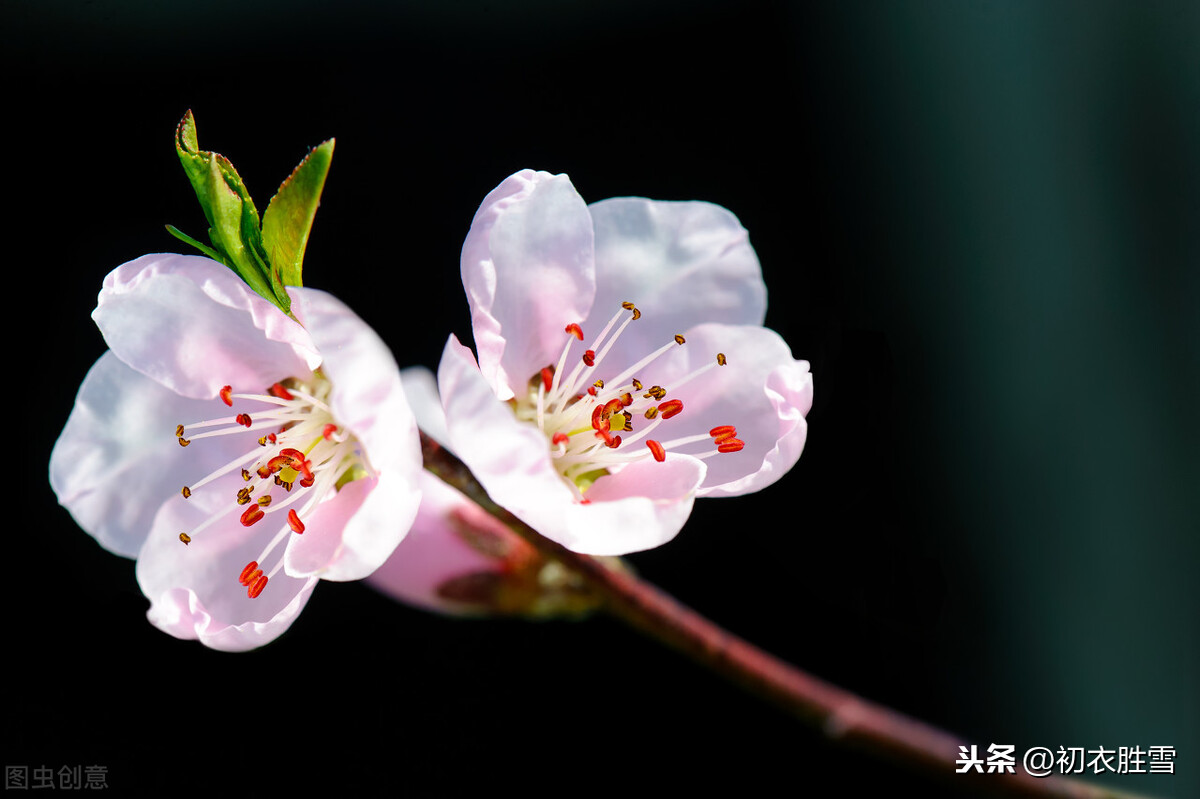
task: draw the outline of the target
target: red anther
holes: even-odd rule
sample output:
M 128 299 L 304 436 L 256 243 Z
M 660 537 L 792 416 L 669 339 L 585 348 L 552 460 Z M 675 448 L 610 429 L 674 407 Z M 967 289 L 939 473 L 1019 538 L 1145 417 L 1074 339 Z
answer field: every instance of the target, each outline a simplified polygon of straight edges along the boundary
M 568 443 L 569 439 L 568 435 L 560 431 L 561 432 L 556 432 L 552 438 L 552 444 L 556 446 Z
M 265 575 L 260 575 L 248 588 L 248 594 L 249 598 L 253 599 L 258 597 L 266 587 L 269 578 Z
M 324 426 L 322 435 L 325 440 L 332 441 L 334 433 L 338 430 L 337 425 L 330 423 Z
M 306 488 L 311 487 L 314 483 L 315 477 L 310 474 L 309 476 L 302 478 L 299 482 L 300 486 Z
M 657 406 L 659 411 L 664 419 L 668 419 L 680 413 L 683 409 L 683 403 L 677 399 L 671 399 Z
M 267 479 L 272 473 L 271 469 L 269 465 L 259 466 L 256 471 L 260 478 Z
M 268 390 L 270 394 L 278 398 L 286 400 L 291 400 L 295 397 L 280 383 L 276 381 Z
M 240 519 L 242 526 L 249 527 L 266 516 L 264 512 L 257 504 L 253 504 L 244 511 Z
M 286 468 L 290 468 L 293 463 L 293 459 L 287 455 L 281 454 L 269 459 L 267 467 L 270 473 L 274 473 Z
M 585 505 L 591 504 L 591 500 L 586 498 L 583 498 L 578 504 Z
M 239 578 L 239 582 L 243 585 L 248 585 L 255 571 L 258 570 L 258 563 L 255 561 L 251 561 L 243 570 Z
M 633 401 L 632 393 L 626 392 L 621 395 L 619 399 L 623 407 L 627 407 L 631 405 Z
M 543 367 L 540 373 L 543 387 L 546 392 L 551 390 L 553 381 L 554 371 L 553 367 Z
M 607 429 L 605 409 L 605 406 L 601 405 L 596 405 L 593 410 L 592 414 L 591 423 L 594 429 Z
M 729 425 L 722 425 L 711 429 L 708 434 L 713 437 L 715 441 L 719 443 L 724 440 L 734 437 L 736 434 L 736 427 Z
M 623 410 L 624 405 L 620 399 L 613 399 L 604 405 L 605 414 L 610 416 L 614 414 L 619 413 Z
M 312 471 L 312 464 L 310 460 L 304 459 L 296 468 L 303 476 L 304 480 L 309 480 L 308 485 L 311 485 L 314 478 L 314 475 Z M 303 479 L 301 484 L 304 485 Z
M 232 407 L 232 388 L 229 384 L 220 389 L 219 394 L 221 400 L 228 406 Z
M 612 447 L 616 446 L 612 442 L 614 441 L 614 437 L 609 433 L 607 429 L 597 429 L 594 435 L 597 439 L 603 440 L 606 445 Z
M 565 331 L 573 336 L 578 340 L 582 341 L 584 337 L 582 329 L 578 323 L 571 323 L 565 327 Z
M 611 448 L 616 448 L 620 446 L 621 442 L 621 438 L 620 434 L 615 436 L 612 436 L 608 439 L 605 440 L 605 445 Z
M 277 437 L 275 433 L 270 433 L 265 437 L 269 442 L 273 444 L 277 442 Z
M 666 453 L 664 448 L 659 441 L 647 439 L 646 443 L 654 458 L 658 462 L 664 462 L 666 457 Z
M 294 532 L 301 535 L 305 530 L 305 526 L 294 509 L 290 509 L 288 513 L 288 521 L 289 525 Z
M 716 362 L 717 360 L 718 365 L 723 366 L 727 364 L 727 359 L 724 353 L 718 352 L 716 358 Z
M 721 453 L 725 453 L 736 452 L 742 450 L 744 446 L 744 442 L 736 438 L 729 438 L 718 443 L 717 450 Z
M 300 470 L 301 466 L 305 461 L 305 457 L 304 453 L 294 448 L 288 448 L 280 449 L 280 457 L 287 457 L 290 461 L 289 465 L 295 469 Z
M 583 354 L 582 359 L 583 363 L 587 366 L 590 367 L 594 366 L 594 360 L 596 355 L 595 351 L 589 349 Z
M 596 386 L 592 386 L 587 389 L 587 393 L 592 396 L 596 396 L 597 392 Z
M 236 422 L 248 428 L 251 426 L 252 422 L 251 418 L 248 414 L 242 413 L 235 418 Z

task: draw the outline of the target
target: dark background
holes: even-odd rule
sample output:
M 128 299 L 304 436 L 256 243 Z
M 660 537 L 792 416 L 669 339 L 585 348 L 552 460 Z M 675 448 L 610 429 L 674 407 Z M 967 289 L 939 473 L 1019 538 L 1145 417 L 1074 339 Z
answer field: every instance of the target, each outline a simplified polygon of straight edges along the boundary
M 105 347 L 88 316 L 105 273 L 144 252 L 183 251 L 162 225 L 202 235 L 203 219 L 171 146 L 178 118 L 193 108 L 202 146 L 230 157 L 262 208 L 307 148 L 336 135 L 337 151 L 306 259 L 305 283 L 340 295 L 389 342 L 400 364 L 435 366 L 447 333 L 470 334 L 457 253 L 479 201 L 508 174 L 525 167 L 568 173 L 586 200 L 622 195 L 709 200 L 729 207 L 749 230 L 769 286 L 768 321 L 814 369 L 816 394 L 805 455 L 782 483 L 749 498 L 702 501 L 676 542 L 629 558 L 644 577 L 723 625 L 821 677 L 958 733 L 978 746 L 1176 746 L 1176 776 L 1106 778 L 1129 790 L 1179 797 L 1200 795 L 1200 640 L 1197 633 L 1200 339 L 1200 6 L 1191 3 L 1017 2 L 803 3 L 461 2 L 438 12 L 413 3 L 6 1 L 0 4 L 6 263 L 10 281 L 8 381 L 17 484 L 6 559 L 4 765 L 106 765 L 113 795 L 355 790 L 368 795 L 493 792 L 511 784 L 524 794 L 680 791 L 735 781 L 746 792 L 802 795 L 831 784 L 843 795 L 908 790 L 955 796 L 976 790 L 950 774 L 942 786 L 841 748 L 618 623 L 463 622 L 400 607 L 361 584 L 322 584 L 290 632 L 263 650 L 234 656 L 173 639 L 149 626 L 131 562 L 103 552 L 55 503 L 45 465 L 86 370 Z

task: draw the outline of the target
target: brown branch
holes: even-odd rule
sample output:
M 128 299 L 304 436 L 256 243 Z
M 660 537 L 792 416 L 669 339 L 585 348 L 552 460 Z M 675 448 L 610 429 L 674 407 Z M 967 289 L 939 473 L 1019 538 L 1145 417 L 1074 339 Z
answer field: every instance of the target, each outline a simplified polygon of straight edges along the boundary
M 950 733 L 863 698 L 802 671 L 720 627 L 652 585 L 625 571 L 610 568 L 601 561 L 569 550 L 537 533 L 491 500 L 463 463 L 422 433 L 425 468 L 458 489 L 526 539 L 547 558 L 557 560 L 583 577 L 592 588 L 607 598 L 607 609 L 644 633 L 679 650 L 701 664 L 813 726 L 830 739 L 901 764 L 939 779 L 950 780 L 970 790 L 989 790 L 1008 796 L 1078 799 L 1137 799 L 1133 795 L 1058 776 L 1035 778 L 1016 765 L 1015 774 L 956 774 L 963 741 Z

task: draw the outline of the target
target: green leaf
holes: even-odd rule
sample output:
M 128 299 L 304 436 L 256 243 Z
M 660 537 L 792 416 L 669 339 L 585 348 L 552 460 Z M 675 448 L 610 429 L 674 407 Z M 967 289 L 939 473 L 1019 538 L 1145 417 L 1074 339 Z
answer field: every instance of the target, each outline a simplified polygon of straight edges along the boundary
M 210 247 L 187 235 L 173 226 L 169 224 L 165 226 L 168 232 L 176 238 L 198 249 L 212 259 L 223 263 L 223 256 Z
M 286 286 L 302 286 L 302 261 L 331 161 L 334 144 L 332 138 L 313 149 L 282 184 L 260 220 L 256 207 L 240 176 L 230 162 L 222 156 L 199 148 L 194 117 L 189 109 L 178 126 L 175 137 L 176 151 L 204 211 L 212 247 L 208 247 L 168 226 L 172 234 L 231 268 L 256 292 L 290 314 L 290 299 Z
M 180 122 L 176 132 L 175 143 L 177 154 L 200 202 L 210 227 L 213 222 L 212 214 L 205 199 L 208 194 L 209 170 L 208 162 L 211 155 L 199 151 L 194 119 L 190 109 Z
M 229 266 L 255 291 L 266 298 L 278 300 L 267 278 L 267 273 L 253 249 L 243 238 L 245 223 L 249 215 L 246 202 L 226 181 L 217 156 L 208 158 L 209 178 L 204 187 L 205 193 L 201 198 L 201 204 L 205 206 L 211 219 L 209 237 L 215 249 L 225 256 L 222 260 Z M 253 213 L 253 219 L 257 222 L 257 212 Z
M 276 304 L 286 313 L 290 313 L 290 299 L 282 282 L 272 271 L 263 245 L 258 212 L 248 191 L 233 165 L 221 155 L 199 149 L 194 118 L 190 109 L 178 125 L 175 140 L 177 153 L 209 223 L 209 238 L 213 246 L 209 254 L 231 268 L 257 293 Z
M 307 242 L 331 162 L 335 140 L 330 139 L 313 149 L 282 184 L 263 215 L 262 238 L 270 263 L 283 284 L 298 286 L 302 285 L 302 263 Z

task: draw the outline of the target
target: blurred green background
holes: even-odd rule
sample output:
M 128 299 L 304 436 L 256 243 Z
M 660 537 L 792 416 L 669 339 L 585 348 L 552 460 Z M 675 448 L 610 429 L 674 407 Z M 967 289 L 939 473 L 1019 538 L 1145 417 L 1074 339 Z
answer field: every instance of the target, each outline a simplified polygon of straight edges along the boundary
M 588 201 L 624 194 L 715 201 L 733 210 L 750 231 L 771 293 L 768 320 L 814 368 L 816 393 L 807 452 L 787 480 L 758 496 L 703 504 L 675 543 L 630 559 L 645 576 L 723 624 L 827 679 L 987 745 L 1069 747 L 1176 746 L 1175 775 L 1099 775 L 1098 781 L 1164 797 L 1200 796 L 1200 588 L 1200 501 L 1200 5 L 1190 2 L 628 3 L 112 2 L 5 0 L 0 8 L 8 189 L 20 202 L 5 224 L 13 298 L 49 298 L 50 319 L 12 314 L 10 373 L 40 398 L 18 438 L 28 462 L 20 495 L 31 519 L 12 532 L 13 563 L 37 563 L 4 585 L 24 690 L 5 717 L 6 764 L 112 763 L 113 785 L 172 790 L 200 757 L 242 776 L 294 747 L 270 742 L 298 718 L 327 755 L 287 785 L 343 778 L 370 794 L 412 774 L 474 789 L 514 770 L 536 785 L 569 786 L 584 773 L 597 784 L 686 788 L 737 775 L 749 786 L 834 780 L 848 793 L 914 788 L 930 795 L 974 795 L 952 777 L 939 786 L 835 748 L 616 625 L 461 624 L 396 607 L 361 586 L 322 586 L 291 634 L 240 660 L 169 639 L 147 625 L 130 563 L 102 553 L 53 501 L 42 466 L 70 408 L 74 389 L 104 345 L 87 318 L 105 272 L 147 251 L 178 249 L 161 225 L 201 232 L 200 216 L 169 145 L 175 122 L 191 106 L 204 145 L 231 157 L 261 205 L 308 147 L 335 135 L 339 146 L 307 259 L 306 282 L 339 294 L 387 338 L 401 363 L 434 366 L 448 332 L 470 333 L 457 273 L 457 252 L 478 201 L 505 176 L 525 166 L 568 173 Z M 226 707 L 201 696 L 262 697 L 274 727 L 240 744 Z M 650 765 L 654 777 L 630 782 L 633 764 Z M 460 765 L 486 763 L 478 780 Z M 52 677 L 66 662 L 78 677 Z

